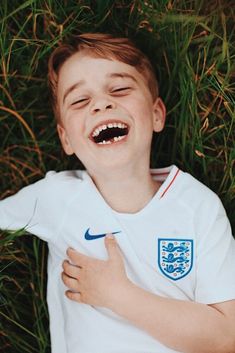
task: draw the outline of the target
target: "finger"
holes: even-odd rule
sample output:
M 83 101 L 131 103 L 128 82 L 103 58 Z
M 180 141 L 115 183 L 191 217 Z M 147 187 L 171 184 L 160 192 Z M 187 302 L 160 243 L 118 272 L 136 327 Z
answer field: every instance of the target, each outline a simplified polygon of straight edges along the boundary
M 78 292 L 66 291 L 65 293 L 67 297 L 71 300 L 82 303 L 81 294 Z
M 105 245 L 110 259 L 122 260 L 122 258 L 120 250 L 115 238 L 112 234 L 107 234 L 105 238 Z
M 72 248 L 68 248 L 66 253 L 74 265 L 81 266 L 79 267 L 84 267 L 86 263 L 89 259 L 89 257 L 79 252 Z
M 63 283 L 70 289 L 74 291 L 77 291 L 77 293 L 80 289 L 80 285 L 78 279 L 75 279 L 68 276 L 63 272 L 61 275 Z
M 62 265 L 63 269 L 64 269 L 64 273 L 69 276 L 74 278 L 78 278 L 80 273 L 81 267 L 79 267 L 75 265 L 69 263 L 69 261 L 65 260 Z

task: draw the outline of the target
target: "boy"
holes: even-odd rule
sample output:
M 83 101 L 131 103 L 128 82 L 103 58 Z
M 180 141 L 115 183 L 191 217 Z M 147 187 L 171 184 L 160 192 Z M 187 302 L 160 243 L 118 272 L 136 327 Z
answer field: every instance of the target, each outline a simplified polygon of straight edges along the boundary
M 52 349 L 52 353 L 118 353 L 235 352 L 235 247 L 227 217 L 217 196 L 191 176 L 179 170 L 176 166 L 150 171 L 149 164 L 152 133 L 162 131 L 165 121 L 165 107 L 158 95 L 156 79 L 148 59 L 126 39 L 100 34 L 85 34 L 78 37 L 73 45 L 62 45 L 54 51 L 49 62 L 49 76 L 59 136 L 65 152 L 69 155 L 75 153 L 85 166 L 87 171 L 49 172 L 44 179 L 24 189 L 0 203 L 0 227 L 7 229 L 25 228 L 48 242 L 49 249 L 48 272 L 48 300 Z M 67 248 L 70 261 L 64 261 Z M 62 262 L 64 271 L 61 281 Z

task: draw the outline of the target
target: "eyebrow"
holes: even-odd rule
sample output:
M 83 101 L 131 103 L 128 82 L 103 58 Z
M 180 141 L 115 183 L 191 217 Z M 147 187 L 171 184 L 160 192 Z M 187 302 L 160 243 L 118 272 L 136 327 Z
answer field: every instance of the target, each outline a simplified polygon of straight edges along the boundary
M 81 80 L 77 82 L 68 88 L 65 92 L 63 98 L 63 104 L 65 100 L 70 93 L 77 88 L 85 83 L 85 81 L 83 80 Z
M 122 72 L 118 73 L 112 73 L 105 75 L 109 78 L 128 78 L 132 80 L 136 83 L 138 83 L 137 82 L 136 78 L 132 75 L 125 72 Z M 85 82 L 84 80 L 80 80 L 71 86 L 65 91 L 63 99 L 63 103 L 69 94 L 80 86 L 85 84 Z
M 117 78 L 115 77 L 120 78 L 118 77 L 123 78 L 129 78 L 135 82 L 137 83 L 137 82 L 136 78 L 132 75 L 125 72 L 122 72 L 118 73 L 113 73 L 106 75 L 111 78 Z

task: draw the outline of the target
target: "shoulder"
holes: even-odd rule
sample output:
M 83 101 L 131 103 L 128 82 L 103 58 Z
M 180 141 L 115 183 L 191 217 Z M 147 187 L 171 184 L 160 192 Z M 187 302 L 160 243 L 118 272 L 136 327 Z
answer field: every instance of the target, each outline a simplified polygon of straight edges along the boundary
M 78 170 L 67 170 L 56 172 L 58 171 L 51 170 L 47 172 L 46 173 L 44 177 L 45 182 L 49 184 L 53 184 L 55 185 L 63 183 L 67 184 L 72 183 L 78 183 L 78 184 L 87 179 L 87 173 L 86 171 Z
M 185 172 L 181 172 L 182 176 L 182 187 L 183 185 L 182 195 L 184 195 L 185 200 L 191 201 L 192 199 L 196 202 L 200 203 L 205 202 L 212 204 L 215 202 L 217 203 L 220 202 L 218 195 L 207 186 L 194 177 L 190 174 Z
M 220 199 L 217 194 L 208 187 L 194 177 L 188 173 L 180 171 L 178 180 L 176 182 L 177 186 L 176 191 L 179 202 L 187 208 L 197 219 L 197 216 L 204 218 L 208 223 L 210 218 L 211 219 L 215 218 L 221 215 L 224 216 L 226 215 L 225 210 Z
M 59 185 L 62 184 L 71 184 L 69 183 L 75 184 L 79 184 L 86 179 L 87 175 L 87 171 L 77 170 L 67 170 L 58 172 L 53 170 L 49 170 L 45 175 L 44 179 L 47 184 Z
M 152 169 L 151 172 L 155 180 L 163 182 L 159 191 L 160 198 L 172 204 L 180 204 L 185 206 L 189 211 L 198 209 L 198 207 L 206 206 L 206 207 L 218 205 L 222 203 L 216 193 L 209 188 L 190 174 L 181 170 L 177 166 L 173 165 L 165 168 Z
M 69 170 L 59 171 L 59 172 L 52 170 L 48 170 L 45 175 L 45 179 L 52 180 L 52 179 L 60 181 L 67 180 L 77 180 L 81 181 L 85 179 L 83 178 L 86 178 L 87 172 L 82 170 Z
M 218 195 L 205 185 L 189 174 L 181 171 L 178 180 L 177 196 L 179 203 L 183 208 L 185 212 L 185 216 L 188 215 L 192 218 L 196 233 L 200 238 L 201 240 L 208 239 L 208 235 L 209 233 L 214 240 L 226 233 L 230 235 L 226 238 L 230 240 L 231 229 L 227 215 L 223 205 Z
M 54 199 L 68 199 L 72 197 L 77 194 L 77 193 L 81 188 L 87 178 L 87 172 L 78 170 L 69 170 L 58 172 L 50 170 L 46 173 L 45 177 L 40 180 L 33 185 L 38 189 L 39 197 L 45 197 Z

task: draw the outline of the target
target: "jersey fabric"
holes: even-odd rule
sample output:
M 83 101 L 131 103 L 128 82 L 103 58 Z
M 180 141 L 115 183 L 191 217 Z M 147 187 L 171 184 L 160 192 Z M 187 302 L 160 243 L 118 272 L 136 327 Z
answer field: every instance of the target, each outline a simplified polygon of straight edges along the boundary
M 49 249 L 47 298 L 49 311 L 52 353 L 176 353 L 176 351 L 163 345 L 148 334 L 106 308 L 95 307 L 69 300 L 64 293 L 66 289 L 61 279 L 62 263 L 66 257 L 66 248 L 71 247 L 85 254 L 103 260 L 108 259 L 104 241 L 104 234 L 114 233 L 123 255 L 126 271 L 129 279 L 139 286 L 159 296 L 209 304 L 235 299 L 235 242 L 232 236 L 229 222 L 219 198 L 210 190 L 190 175 L 181 171 L 175 165 L 168 168 L 151 170 L 153 178 L 163 183 L 150 202 L 141 210 L 135 214 L 119 213 L 110 208 L 101 195 L 86 171 L 49 172 L 44 179 L 24 188 L 16 194 L 0 202 L 0 228 L 13 230 L 23 228 L 48 242 Z M 176 318 L 175 325 L 180 325 L 180 321 Z

